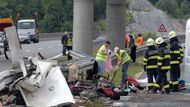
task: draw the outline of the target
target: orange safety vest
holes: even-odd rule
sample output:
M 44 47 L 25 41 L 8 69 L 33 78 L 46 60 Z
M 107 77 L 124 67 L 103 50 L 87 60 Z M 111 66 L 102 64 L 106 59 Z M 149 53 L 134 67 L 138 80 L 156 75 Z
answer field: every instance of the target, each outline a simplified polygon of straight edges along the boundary
M 137 37 L 137 46 L 142 46 L 143 44 L 143 38 L 141 37 Z
M 125 37 L 125 45 L 128 45 L 129 40 L 129 36 L 127 34 Z

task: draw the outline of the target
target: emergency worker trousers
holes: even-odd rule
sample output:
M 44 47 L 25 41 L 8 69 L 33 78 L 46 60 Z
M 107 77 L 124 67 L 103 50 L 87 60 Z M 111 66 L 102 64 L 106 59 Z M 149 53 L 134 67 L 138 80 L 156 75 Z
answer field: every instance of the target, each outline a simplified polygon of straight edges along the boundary
M 157 89 L 162 90 L 160 89 L 164 89 L 168 94 L 169 92 L 169 84 L 167 80 L 167 74 L 168 70 L 161 70 L 159 71 L 158 72 L 156 82 L 156 84 L 160 86 L 159 87 L 157 86 Z
M 72 46 L 66 46 L 66 47 L 68 51 L 72 50 Z M 72 60 L 72 57 L 70 56 L 70 52 L 68 55 L 68 60 Z
M 171 66 L 170 77 L 172 88 L 175 92 L 176 91 L 178 90 L 178 80 L 180 77 L 180 65 L 178 64 L 172 64 Z
M 154 87 L 154 78 L 156 81 L 158 69 L 156 68 L 154 69 L 147 69 L 148 85 L 148 89 L 149 91 L 153 89 Z
M 131 62 L 129 61 L 130 62 L 126 62 L 123 64 L 122 71 L 121 82 L 122 88 L 126 83 L 127 79 L 128 75 L 127 76 L 128 72 L 128 68 Z
M 66 55 L 66 47 L 67 46 L 63 45 L 62 55 Z

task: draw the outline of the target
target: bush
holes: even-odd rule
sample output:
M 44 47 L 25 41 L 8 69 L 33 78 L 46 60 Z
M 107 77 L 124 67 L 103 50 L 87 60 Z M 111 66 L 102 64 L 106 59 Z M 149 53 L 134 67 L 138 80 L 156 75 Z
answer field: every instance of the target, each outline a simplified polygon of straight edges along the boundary
M 106 31 L 106 20 L 105 19 L 103 20 L 99 20 L 96 25 L 97 29 L 100 31 Z
M 155 40 L 156 38 L 156 33 L 154 32 L 145 32 L 147 33 L 142 33 L 143 40 L 145 41 L 149 38 L 151 38 Z

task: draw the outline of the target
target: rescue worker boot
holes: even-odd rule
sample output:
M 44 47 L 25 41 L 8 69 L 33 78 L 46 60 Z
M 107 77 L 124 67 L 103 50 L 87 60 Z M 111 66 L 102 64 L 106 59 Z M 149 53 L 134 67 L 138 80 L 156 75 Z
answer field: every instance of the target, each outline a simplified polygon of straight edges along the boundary
M 160 89 L 156 87 L 155 87 L 150 91 L 149 92 L 149 93 L 154 94 L 156 94 L 158 90 L 159 92 L 160 90 Z
M 164 89 L 164 90 L 166 94 L 170 94 L 170 90 L 171 89 L 168 88 Z
M 172 91 L 174 92 L 178 92 L 179 91 L 178 86 L 178 84 L 172 86 Z

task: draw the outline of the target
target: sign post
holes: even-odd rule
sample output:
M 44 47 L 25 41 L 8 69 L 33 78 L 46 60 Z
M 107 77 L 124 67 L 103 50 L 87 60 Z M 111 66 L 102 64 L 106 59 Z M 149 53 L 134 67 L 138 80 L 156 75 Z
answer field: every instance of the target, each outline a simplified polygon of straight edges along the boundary
M 165 24 L 160 24 L 162 25 L 158 28 L 157 32 L 160 34 L 161 34 L 162 37 L 164 37 L 166 32 L 167 32 L 167 30 L 165 26 L 163 25 Z

